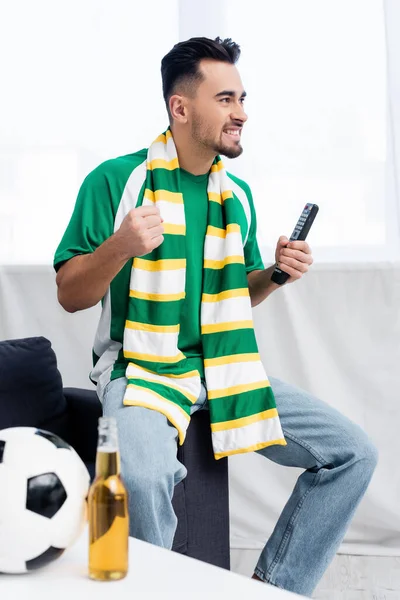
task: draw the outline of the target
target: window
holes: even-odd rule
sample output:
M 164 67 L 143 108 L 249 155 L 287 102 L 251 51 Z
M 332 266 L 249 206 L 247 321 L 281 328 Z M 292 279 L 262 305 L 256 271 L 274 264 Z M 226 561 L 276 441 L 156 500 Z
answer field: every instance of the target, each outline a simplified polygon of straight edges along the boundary
M 162 57 L 178 40 L 178 0 L 157 3 L 156 12 L 154 3 L 140 3 L 124 0 L 109 2 L 102 0 L 55 2 L 51 0 L 15 0 L 2 9 L 0 20 L 0 51 L 3 58 L 1 68 L 2 98 L 0 119 L 0 264 L 51 264 L 54 253 L 70 217 L 82 179 L 102 161 L 119 155 L 136 151 L 149 144 L 149 134 L 155 136 L 169 125 L 162 96 L 160 65 Z
M 249 116 L 243 135 L 244 154 L 228 164 L 230 169 L 247 180 L 252 189 L 258 217 L 259 243 L 269 261 L 279 235 L 290 235 L 305 203 L 312 202 L 319 205 L 320 210 L 308 237 L 316 258 L 326 261 L 382 258 L 388 256 L 393 242 L 390 236 L 391 209 L 386 186 L 386 125 L 387 111 L 385 35 L 382 1 L 375 0 L 328 1 L 312 0 L 267 0 L 261 3 L 251 0 L 244 5 L 237 0 L 226 0 L 224 34 L 241 45 L 242 53 L 238 66 L 248 96 L 246 106 Z

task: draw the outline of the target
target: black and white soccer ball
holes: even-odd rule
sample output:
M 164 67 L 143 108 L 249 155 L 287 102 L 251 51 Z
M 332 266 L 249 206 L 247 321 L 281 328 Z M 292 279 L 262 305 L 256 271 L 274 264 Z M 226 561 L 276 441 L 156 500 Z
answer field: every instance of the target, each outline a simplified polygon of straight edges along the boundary
M 24 573 L 43 566 L 60 556 L 81 534 L 87 519 L 87 511 L 86 500 L 90 483 L 90 478 L 87 468 L 75 450 L 55 434 L 31 427 L 14 427 L 0 430 L 0 573 Z

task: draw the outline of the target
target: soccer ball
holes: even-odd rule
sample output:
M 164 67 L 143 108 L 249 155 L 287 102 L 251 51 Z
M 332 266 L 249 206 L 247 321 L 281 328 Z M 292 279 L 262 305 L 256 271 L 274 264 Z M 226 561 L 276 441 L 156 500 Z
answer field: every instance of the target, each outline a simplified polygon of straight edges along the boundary
M 90 476 L 84 463 L 72 447 L 55 434 L 31 427 L 14 427 L 0 430 L 0 573 L 24 573 L 43 566 L 60 556 L 81 534 L 87 519 L 86 500 L 90 483 Z

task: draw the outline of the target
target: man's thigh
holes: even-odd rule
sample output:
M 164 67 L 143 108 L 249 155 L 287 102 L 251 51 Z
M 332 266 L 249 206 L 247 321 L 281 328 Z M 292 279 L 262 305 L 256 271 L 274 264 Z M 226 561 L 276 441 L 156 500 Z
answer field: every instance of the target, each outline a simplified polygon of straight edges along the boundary
M 178 433 L 176 429 L 163 414 L 155 410 L 137 406 L 127 406 L 123 404 L 123 400 L 127 383 L 126 378 L 119 378 L 106 385 L 102 400 L 104 416 L 112 416 L 116 418 L 117 423 L 122 466 L 124 471 L 133 469 L 137 472 L 144 468 L 148 474 L 155 473 L 173 472 L 175 477 L 175 484 L 182 480 L 186 475 L 186 468 L 177 460 L 177 443 Z
M 364 456 L 375 451 L 373 444 L 361 427 L 334 408 L 304 390 L 293 386 L 273 377 L 269 377 L 275 398 L 278 412 L 287 446 L 270 446 L 257 452 L 279 464 L 309 469 L 310 468 L 330 465 L 335 466 L 356 456 Z

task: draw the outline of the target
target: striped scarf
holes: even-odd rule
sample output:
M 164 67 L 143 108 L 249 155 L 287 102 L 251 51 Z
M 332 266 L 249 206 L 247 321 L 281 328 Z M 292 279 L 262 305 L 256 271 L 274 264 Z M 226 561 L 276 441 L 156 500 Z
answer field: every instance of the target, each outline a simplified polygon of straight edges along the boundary
M 244 261 L 242 236 L 236 217 L 236 205 L 221 158 L 217 156 L 212 165 L 208 182 L 208 216 L 204 250 L 203 286 L 200 317 L 205 377 L 209 403 L 212 442 L 215 458 L 257 450 L 270 445 L 286 445 L 272 390 L 259 356 L 253 325 L 251 304 Z M 190 419 L 190 408 L 200 395 L 201 383 L 199 374 L 178 347 L 181 308 L 184 300 L 186 275 L 184 198 L 180 190 L 180 168 L 170 127 L 148 149 L 143 205 L 157 204 L 164 222 L 164 242 L 144 257 L 133 259 L 127 315 L 123 344 L 124 357 L 129 361 L 126 373 L 128 381 L 123 404 L 146 407 L 163 413 L 178 431 L 179 443 L 183 444 Z

